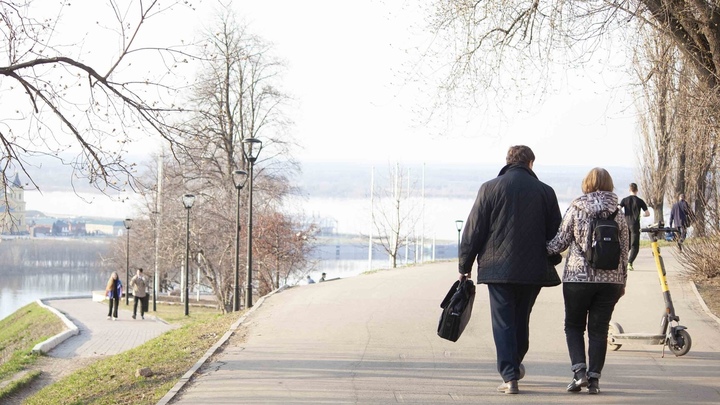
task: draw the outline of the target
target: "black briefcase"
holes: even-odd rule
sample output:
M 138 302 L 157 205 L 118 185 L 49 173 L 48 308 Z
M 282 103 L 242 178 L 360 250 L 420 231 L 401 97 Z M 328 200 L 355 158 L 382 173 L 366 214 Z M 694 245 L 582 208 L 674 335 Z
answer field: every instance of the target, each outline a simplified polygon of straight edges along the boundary
M 471 279 L 466 279 L 461 284 L 460 280 L 455 281 L 440 305 L 443 310 L 440 317 L 437 333 L 441 338 L 456 342 L 469 322 L 471 316 L 476 289 L 475 283 Z

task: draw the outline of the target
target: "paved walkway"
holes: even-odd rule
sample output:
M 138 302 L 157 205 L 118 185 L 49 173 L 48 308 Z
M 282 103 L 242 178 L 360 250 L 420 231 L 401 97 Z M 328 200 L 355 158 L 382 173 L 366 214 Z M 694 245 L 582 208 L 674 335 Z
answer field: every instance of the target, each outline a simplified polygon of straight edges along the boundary
M 440 300 L 457 276 L 455 263 L 438 263 L 288 289 L 269 297 L 251 312 L 239 330 L 229 341 L 170 402 L 174 404 L 374 404 L 406 403 L 421 404 L 465 403 L 618 404 L 720 404 L 720 324 L 704 311 L 691 285 L 681 279 L 672 248 L 664 248 L 663 253 L 676 312 L 693 338 L 692 348 L 686 356 L 676 357 L 667 350 L 663 358 L 661 345 L 625 345 L 618 351 L 609 351 L 601 383 L 602 394 L 589 398 L 586 393 L 572 394 L 564 390 L 571 376 L 563 329 L 563 304 L 561 287 L 543 289 L 532 314 L 530 350 L 525 360 L 527 375 L 520 383 L 521 395 L 505 395 L 494 391 L 500 380 L 496 370 L 494 346 L 490 326 L 487 291 L 484 285 L 479 286 L 471 323 L 456 344 L 436 336 Z M 664 306 L 651 250 L 643 249 L 629 277 L 627 293 L 617 306 L 614 318 L 628 332 L 657 332 Z
M 46 354 L 51 357 L 68 358 L 77 357 L 81 358 L 114 355 L 138 346 L 150 340 L 175 327 L 155 318 L 152 313 L 146 313 L 144 320 L 131 318 L 132 314 L 130 310 L 120 309 L 118 315 L 118 321 L 106 320 L 108 308 L 107 302 L 96 302 L 89 298 L 74 298 L 72 299 L 61 299 L 43 300 L 46 304 L 60 311 L 79 328 L 79 334 L 71 337 L 58 345 Z

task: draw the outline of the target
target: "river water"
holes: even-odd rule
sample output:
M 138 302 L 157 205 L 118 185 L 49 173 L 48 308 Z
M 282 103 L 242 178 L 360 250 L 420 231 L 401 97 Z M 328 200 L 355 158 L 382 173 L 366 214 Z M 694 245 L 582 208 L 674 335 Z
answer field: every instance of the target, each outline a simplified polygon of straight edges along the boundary
M 90 295 L 92 291 L 104 290 L 109 275 L 93 269 L 80 269 L 69 271 L 45 270 L 32 272 L 5 274 L 0 270 L 0 320 L 24 306 L 38 299 L 69 296 Z M 309 275 L 314 281 L 318 281 L 322 273 L 326 273 L 326 279 L 354 277 L 364 272 L 390 268 L 388 256 L 377 245 L 373 248 L 372 262 L 368 254 L 368 245 L 361 243 L 330 243 L 326 241 L 315 249 L 313 256 L 313 267 L 308 273 L 288 281 L 289 284 L 302 284 L 306 282 L 305 276 Z M 428 243 L 425 250 L 425 258 L 420 258 L 413 248 L 401 251 L 398 256 L 397 266 L 412 265 L 424 261 L 449 259 L 456 255 L 456 244 L 442 244 L 434 247 Z
M 93 290 L 104 290 L 108 275 L 97 271 L 88 269 L 89 270 L 77 270 L 60 272 L 56 271 L 49 273 L 45 272 L 13 274 L 4 274 L 0 272 L 0 320 L 24 306 L 38 299 L 44 298 L 83 295 L 90 295 Z

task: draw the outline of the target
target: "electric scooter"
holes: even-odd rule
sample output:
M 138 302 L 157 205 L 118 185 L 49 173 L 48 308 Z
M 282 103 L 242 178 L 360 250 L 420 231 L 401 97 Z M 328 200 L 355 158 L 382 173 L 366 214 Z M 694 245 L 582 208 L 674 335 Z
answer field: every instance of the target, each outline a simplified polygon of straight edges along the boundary
M 607 341 L 610 349 L 614 351 L 619 350 L 623 343 L 634 343 L 654 345 L 663 345 L 663 357 L 665 345 L 678 357 L 686 354 L 690 351 L 692 341 L 686 327 L 679 325 L 679 318 L 675 313 L 666 277 L 666 272 L 657 239 L 665 237 L 672 240 L 671 236 L 678 237 L 680 232 L 678 228 L 664 227 L 663 221 L 640 230 L 649 234 L 651 238 L 651 245 L 665 304 L 665 312 L 662 316 L 659 334 L 635 333 L 624 333 L 623 329 L 619 323 L 610 321 Z

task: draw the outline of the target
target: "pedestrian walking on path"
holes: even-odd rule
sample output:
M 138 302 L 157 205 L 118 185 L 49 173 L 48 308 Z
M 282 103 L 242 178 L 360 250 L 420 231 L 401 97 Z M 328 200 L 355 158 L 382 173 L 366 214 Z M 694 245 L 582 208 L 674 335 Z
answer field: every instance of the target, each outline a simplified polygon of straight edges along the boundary
M 133 307 L 133 313 L 132 318 L 136 319 L 138 304 L 140 302 L 140 309 L 141 319 L 144 319 L 144 315 L 147 310 L 148 305 L 147 302 L 148 298 L 147 291 L 148 282 L 146 277 L 144 276 L 142 268 L 138 268 L 136 273 L 130 281 L 130 285 L 133 289 L 134 302 Z
M 466 223 L 459 249 L 459 269 L 461 282 L 470 277 L 476 258 L 478 272 L 477 283 L 487 284 L 490 300 L 493 336 L 495 344 L 497 369 L 504 382 L 496 390 L 509 394 L 519 394 L 518 381 L 524 377 L 524 367 L 522 363 L 529 348 L 529 330 L 530 314 L 542 287 L 560 285 L 560 280 L 546 253 L 545 243 L 555 236 L 561 221 L 561 215 L 556 195 L 552 188 L 539 180 L 532 169 L 535 159 L 533 151 L 527 145 L 511 146 L 507 153 L 506 164 L 496 178 L 485 183 L 481 186 Z
M 628 270 L 633 270 L 633 264 L 639 251 L 640 235 L 640 216 L 648 217 L 650 214 L 647 206 L 644 200 L 637 196 L 638 188 L 636 183 L 630 183 L 629 187 L 630 195 L 622 199 L 618 205 L 623 211 L 628 228 L 629 236 L 629 245 Z
M 109 306 L 107 318 L 109 320 L 111 319 L 115 321 L 118 317 L 118 312 L 119 302 L 121 299 L 123 292 L 123 288 L 122 283 L 118 276 L 117 272 L 113 272 L 110 277 L 106 286 L 105 294 L 109 302 Z
M 679 237 L 681 244 L 687 236 L 687 230 L 691 225 L 694 214 L 691 209 L 685 198 L 685 194 L 682 193 L 678 195 L 678 201 L 672 206 L 669 221 L 669 225 L 672 229 L 673 225 L 679 229 L 680 233 Z
M 604 168 L 593 168 L 582 182 L 583 195 L 572 201 L 564 217 L 558 233 L 547 245 L 549 254 L 556 254 L 569 249 L 563 274 L 563 290 L 565 313 L 564 327 L 573 377 L 567 388 L 567 392 L 578 392 L 587 387 L 590 394 L 599 394 L 599 381 L 606 357 L 608 328 L 616 303 L 624 295 L 627 276 L 626 268 L 628 257 L 628 233 L 626 220 L 616 215 L 618 202 L 611 176 Z M 618 226 L 620 257 L 617 268 L 611 269 L 594 268 L 586 259 L 586 249 L 590 247 L 588 241 L 592 234 L 591 226 L 592 220 L 597 217 L 612 218 Z M 586 357 L 585 334 L 586 329 L 588 336 L 588 352 Z

